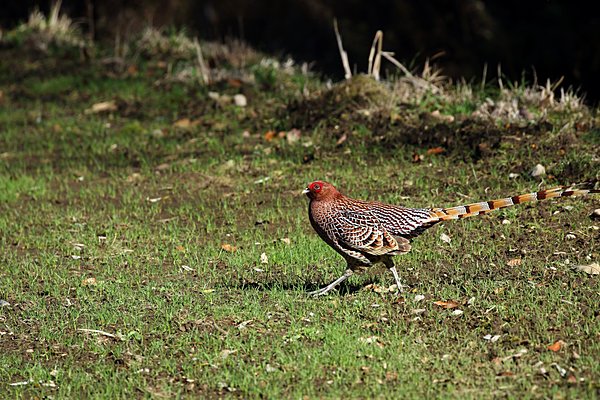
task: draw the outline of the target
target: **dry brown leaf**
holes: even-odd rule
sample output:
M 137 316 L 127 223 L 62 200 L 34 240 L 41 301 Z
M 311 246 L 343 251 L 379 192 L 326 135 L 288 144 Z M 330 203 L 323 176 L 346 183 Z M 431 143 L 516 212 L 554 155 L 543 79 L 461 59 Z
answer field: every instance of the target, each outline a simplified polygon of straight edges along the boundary
M 97 283 L 96 278 L 92 277 L 88 278 L 87 278 L 82 281 L 82 285 L 85 286 L 92 286 L 97 285 Z
M 596 262 L 593 263 L 588 265 L 579 265 L 575 267 L 578 270 L 584 272 L 588 274 L 596 275 L 600 274 L 600 265 Z
M 504 371 L 500 373 L 499 372 L 498 376 L 503 376 L 508 377 L 516 375 L 513 372 L 509 371 Z
M 126 181 L 130 183 L 143 180 L 142 179 L 142 175 L 138 173 L 132 173 L 131 175 L 127 177 Z
M 181 252 L 185 251 L 185 248 L 183 246 L 179 245 L 177 247 L 176 245 L 176 250 L 180 251 Z
M 238 88 L 242 86 L 242 81 L 239 79 L 232 78 L 228 78 L 227 80 L 227 84 L 231 87 L 236 88 Z
M 442 113 L 438 110 L 436 110 L 430 113 L 431 117 L 432 117 L 436 119 L 450 123 L 454 122 L 455 118 L 451 115 L 447 115 L 441 114 Z
M 446 150 L 442 147 L 434 147 L 436 148 L 431 148 L 427 150 L 426 154 L 429 155 L 434 155 L 443 153 Z
M 348 137 L 346 133 L 345 133 L 337 140 L 336 145 L 336 146 L 340 146 L 341 145 L 346 141 Z
M 511 267 L 520 266 L 522 263 L 522 259 L 520 258 L 516 258 L 509 260 L 507 263 L 507 265 Z
M 269 130 L 271 131 L 267 131 L 264 135 L 264 139 L 267 141 L 271 141 L 276 137 L 276 133 L 277 132 Z
M 449 309 L 455 308 L 459 306 L 459 303 L 456 302 L 452 300 L 448 300 L 450 301 L 438 301 L 434 302 L 434 304 L 442 307 L 442 308 Z
M 178 120 L 173 123 L 173 127 L 181 129 L 189 129 L 198 125 L 199 125 L 200 121 L 198 120 L 193 120 L 193 121 L 188 118 L 183 118 Z
M 221 249 L 227 252 L 232 253 L 236 251 L 237 249 L 238 248 L 228 243 L 224 243 L 221 245 Z
M 398 373 L 394 371 L 389 371 L 387 372 L 386 373 L 386 381 L 394 381 L 398 379 Z
M 138 72 L 138 67 L 132 64 L 133 65 L 129 65 L 127 69 L 127 74 L 131 76 L 133 76 L 137 74 Z
M 576 375 L 570 374 L 567 379 L 567 381 L 571 384 L 576 384 L 577 382 L 577 378 L 574 376 Z
M 421 162 L 424 158 L 424 156 L 417 153 L 413 153 L 412 157 L 412 161 L 415 163 Z
M 184 128 L 182 129 L 189 128 L 191 125 L 191 120 L 188 118 L 183 118 L 178 120 L 173 123 L 173 126 L 177 128 Z
M 159 171 L 164 171 L 170 168 L 171 166 L 170 164 L 166 163 L 162 163 L 155 167 L 155 170 L 161 172 Z
M 554 352 L 558 352 L 562 347 L 565 343 L 561 340 L 559 340 L 557 341 L 551 345 L 547 346 L 547 349 Z
M 104 101 L 106 102 L 101 102 L 93 104 L 92 107 L 86 110 L 85 111 L 86 114 L 96 113 L 109 112 L 115 111 L 117 110 L 117 106 L 115 102 L 116 101 Z

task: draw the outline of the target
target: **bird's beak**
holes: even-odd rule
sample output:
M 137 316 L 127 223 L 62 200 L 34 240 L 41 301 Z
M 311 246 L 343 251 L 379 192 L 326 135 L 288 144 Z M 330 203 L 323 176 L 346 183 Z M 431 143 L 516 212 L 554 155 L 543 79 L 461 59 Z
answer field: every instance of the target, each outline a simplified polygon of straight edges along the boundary
M 311 191 L 307 188 L 305 188 L 302 192 L 302 194 L 306 194 L 310 192 Z

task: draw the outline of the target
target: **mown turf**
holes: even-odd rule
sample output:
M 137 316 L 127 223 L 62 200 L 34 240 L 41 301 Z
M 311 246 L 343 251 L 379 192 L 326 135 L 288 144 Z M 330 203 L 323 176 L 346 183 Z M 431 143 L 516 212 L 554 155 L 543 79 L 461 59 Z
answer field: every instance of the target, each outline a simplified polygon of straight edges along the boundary
M 533 191 L 540 183 L 528 175 L 535 164 L 542 163 L 549 174 L 541 184 L 546 187 L 598 178 L 599 131 L 593 116 L 579 125 L 560 120 L 533 126 L 490 125 L 480 133 L 470 124 L 423 125 L 423 137 L 401 139 L 407 132 L 394 123 L 376 130 L 361 117 L 344 116 L 303 129 L 298 144 L 265 132 L 292 129 L 289 99 L 299 96 L 305 86 L 321 84 L 300 74 L 267 89 L 258 82 L 244 87 L 250 103 L 245 109 L 211 100 L 208 91 L 233 94 L 240 90 L 225 83 L 210 88 L 178 83 L 157 85 L 151 68 L 120 75 L 108 74 L 96 64 L 42 70 L 11 54 L 15 68 L 2 69 L 0 111 L 0 299 L 11 304 L 0 307 L 0 391 L 4 398 L 160 398 L 164 397 L 317 398 L 594 398 L 600 391 L 599 279 L 573 267 L 599 261 L 600 229 L 589 213 L 600 205 L 598 197 L 546 201 L 433 228 L 415 241 L 412 253 L 397 259 L 401 278 L 410 288 L 402 295 L 385 291 L 394 280 L 383 267 L 353 278 L 330 296 L 312 299 L 305 294 L 341 275 L 344 263 L 310 228 L 301 190 L 313 179 L 327 179 L 351 196 L 422 207 L 455 205 Z M 93 103 L 115 101 L 116 112 L 89 113 Z M 442 154 L 426 154 L 440 144 L 448 150 Z M 463 146 L 475 135 L 483 146 Z M 440 301 L 457 303 L 451 309 L 435 304 Z M 440 240 L 442 232 L 451 238 L 450 243 Z M 345 132 L 348 139 L 335 144 Z

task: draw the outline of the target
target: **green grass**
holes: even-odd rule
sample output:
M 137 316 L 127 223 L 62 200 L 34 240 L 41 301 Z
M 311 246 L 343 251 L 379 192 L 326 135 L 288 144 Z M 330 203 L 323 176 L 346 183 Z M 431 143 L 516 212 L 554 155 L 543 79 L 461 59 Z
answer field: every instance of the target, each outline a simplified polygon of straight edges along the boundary
M 393 277 L 382 266 L 352 279 L 328 297 L 312 298 L 305 294 L 337 277 L 344 271 L 344 261 L 311 231 L 302 190 L 312 179 L 327 179 L 351 196 L 417 206 L 448 206 L 533 191 L 539 184 L 527 174 L 539 162 L 548 169 L 545 186 L 598 178 L 598 128 L 570 128 L 558 123 L 540 127 L 500 127 L 508 132 L 490 154 L 475 156 L 471 148 L 442 141 L 442 136 L 423 139 L 423 143 L 381 140 L 371 125 L 349 119 L 336 131 L 325 122 L 303 132 L 299 144 L 288 144 L 285 139 L 264 140 L 266 130 L 288 128 L 281 110 L 306 85 L 320 86 L 314 77 L 282 75 L 268 69 L 254 68 L 257 82 L 246 87 L 250 95 L 248 108 L 214 104 L 207 91 L 237 92 L 235 88 L 200 88 L 183 84 L 155 85 L 155 77 L 109 77 L 91 65 L 76 72 L 59 70 L 41 79 L 32 76 L 12 85 L 9 69 L 3 70 L 0 123 L 0 298 L 11 304 L 0 308 L 0 393 L 6 398 L 149 398 L 160 397 L 321 398 L 593 398 L 599 392 L 600 324 L 598 316 L 599 280 L 572 267 L 599 261 L 599 224 L 587 217 L 600 204 L 597 196 L 524 205 L 486 216 L 435 227 L 414 241 L 413 252 L 396 259 L 401 278 L 410 288 L 402 295 L 371 290 L 391 286 Z M 106 114 L 85 113 L 94 103 L 117 100 L 118 111 Z M 441 144 L 449 150 L 413 163 L 413 156 Z M 460 316 L 433 303 L 450 300 L 459 302 Z M 439 108 L 431 98 L 419 108 L 401 111 L 415 114 Z M 187 130 L 172 126 L 181 117 L 200 122 Z M 463 102 L 447 111 L 466 114 L 476 107 Z M 546 348 L 560 339 L 566 344 L 556 353 Z M 350 135 L 344 145 L 334 145 L 344 131 Z M 223 243 L 237 247 L 235 253 L 222 250 Z M 453 239 L 449 244 L 439 239 L 442 231 Z M 523 263 L 511 266 L 506 263 L 518 257 Z M 391 127 L 389 138 L 403 134 Z M 113 336 L 81 330 L 98 329 Z M 555 117 L 566 123 L 570 116 Z

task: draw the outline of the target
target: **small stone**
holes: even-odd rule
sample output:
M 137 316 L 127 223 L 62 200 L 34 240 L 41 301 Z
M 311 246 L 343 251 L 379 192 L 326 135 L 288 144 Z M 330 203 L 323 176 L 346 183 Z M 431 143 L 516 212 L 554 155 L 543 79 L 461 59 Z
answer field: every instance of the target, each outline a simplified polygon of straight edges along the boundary
M 235 354 L 237 351 L 238 350 L 225 349 L 221 351 L 220 355 L 222 359 L 224 359 L 228 358 L 231 354 Z
M 540 164 L 537 164 L 532 170 L 530 173 L 531 176 L 535 178 L 541 177 L 547 174 L 544 166 Z
M 590 215 L 590 218 L 593 220 L 600 220 L 600 208 L 597 208 L 599 209 L 595 209 Z
M 268 264 L 268 258 L 267 254 L 263 252 L 260 256 L 260 260 L 262 264 Z
M 448 243 L 452 242 L 451 241 L 451 239 L 447 234 L 443 233 L 440 236 L 440 238 L 443 242 Z
M 483 339 L 492 342 L 496 342 L 500 339 L 501 335 L 494 335 L 488 334 L 484 336 Z
M 577 270 L 593 275 L 599 275 L 600 273 L 600 265 L 596 262 L 593 263 L 588 265 L 579 265 L 575 267 Z
M 155 138 L 163 138 L 165 136 L 165 132 L 161 129 L 154 129 L 151 133 L 151 135 Z
M 0 307 L 10 306 L 10 303 L 4 300 L 0 300 Z
M 246 107 L 247 103 L 247 98 L 242 94 L 237 94 L 233 96 L 234 104 L 239 107 Z
M 278 369 L 274 367 L 269 364 L 268 363 L 265 367 L 265 371 L 268 373 L 276 372 L 277 370 Z
M 288 143 L 289 144 L 294 144 L 298 142 L 301 137 L 301 131 L 299 130 L 294 128 L 287 132 L 286 133 L 286 139 Z

